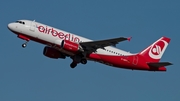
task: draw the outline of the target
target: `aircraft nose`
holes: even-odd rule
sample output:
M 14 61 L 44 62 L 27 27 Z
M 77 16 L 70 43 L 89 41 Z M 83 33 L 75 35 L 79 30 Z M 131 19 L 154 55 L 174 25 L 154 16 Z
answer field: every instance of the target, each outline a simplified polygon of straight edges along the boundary
M 14 28 L 14 27 L 13 23 L 9 23 L 7 27 L 8 27 L 9 30 L 13 30 Z

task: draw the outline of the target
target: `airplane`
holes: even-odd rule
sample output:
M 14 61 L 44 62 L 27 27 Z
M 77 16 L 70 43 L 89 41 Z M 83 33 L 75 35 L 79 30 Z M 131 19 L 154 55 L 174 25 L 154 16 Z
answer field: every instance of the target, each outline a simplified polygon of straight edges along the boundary
M 17 21 L 9 23 L 7 27 L 12 32 L 16 34 L 18 38 L 25 40 L 26 42 L 22 44 L 22 47 L 25 48 L 30 40 L 40 43 L 45 45 L 43 52 L 44 56 L 54 59 L 60 59 L 58 58 L 65 59 L 66 57 L 70 57 L 72 59 L 72 63 L 70 65 L 71 68 L 75 68 L 78 64 L 86 64 L 88 60 L 98 62 L 107 65 L 119 68 L 135 70 L 154 71 L 166 71 L 166 67 L 164 66 L 172 65 L 172 63 L 168 62 L 160 62 L 160 60 L 168 45 L 170 41 L 170 38 L 166 37 L 162 37 L 146 48 L 142 51 L 138 53 L 132 53 L 119 49 L 115 47 L 117 43 L 127 40 L 131 41 L 131 37 L 121 37 L 108 39 L 104 40 L 100 40 L 94 41 L 62 30 L 53 27 L 37 22 L 34 19 L 33 21 L 29 20 L 17 20 Z

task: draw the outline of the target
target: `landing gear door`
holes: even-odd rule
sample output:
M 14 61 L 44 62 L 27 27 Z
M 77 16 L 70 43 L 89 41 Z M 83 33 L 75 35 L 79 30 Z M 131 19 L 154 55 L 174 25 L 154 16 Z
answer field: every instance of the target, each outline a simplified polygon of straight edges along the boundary
M 30 31 L 35 32 L 36 24 L 35 25 L 35 21 L 36 20 L 32 21 L 30 27 Z

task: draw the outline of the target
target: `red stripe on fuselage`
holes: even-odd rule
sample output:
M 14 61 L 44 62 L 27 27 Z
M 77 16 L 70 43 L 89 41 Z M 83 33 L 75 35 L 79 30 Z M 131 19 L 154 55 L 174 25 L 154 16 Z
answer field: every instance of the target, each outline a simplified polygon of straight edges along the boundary
M 157 68 L 153 67 L 149 67 L 146 63 L 145 59 L 142 57 L 138 55 L 122 56 L 105 55 L 99 54 L 95 54 L 93 53 L 89 55 L 89 58 L 104 64 L 120 68 L 128 69 L 137 70 L 141 70 L 156 71 L 166 71 L 166 68 L 164 67 Z M 135 60 L 138 59 L 137 61 Z M 137 57 L 139 58 L 136 58 Z

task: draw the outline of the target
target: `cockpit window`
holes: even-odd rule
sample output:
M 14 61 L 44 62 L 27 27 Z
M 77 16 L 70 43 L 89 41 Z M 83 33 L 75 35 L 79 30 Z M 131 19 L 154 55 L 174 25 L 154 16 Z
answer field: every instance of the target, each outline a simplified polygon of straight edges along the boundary
M 16 21 L 16 23 L 25 24 L 25 22 L 21 21 Z

